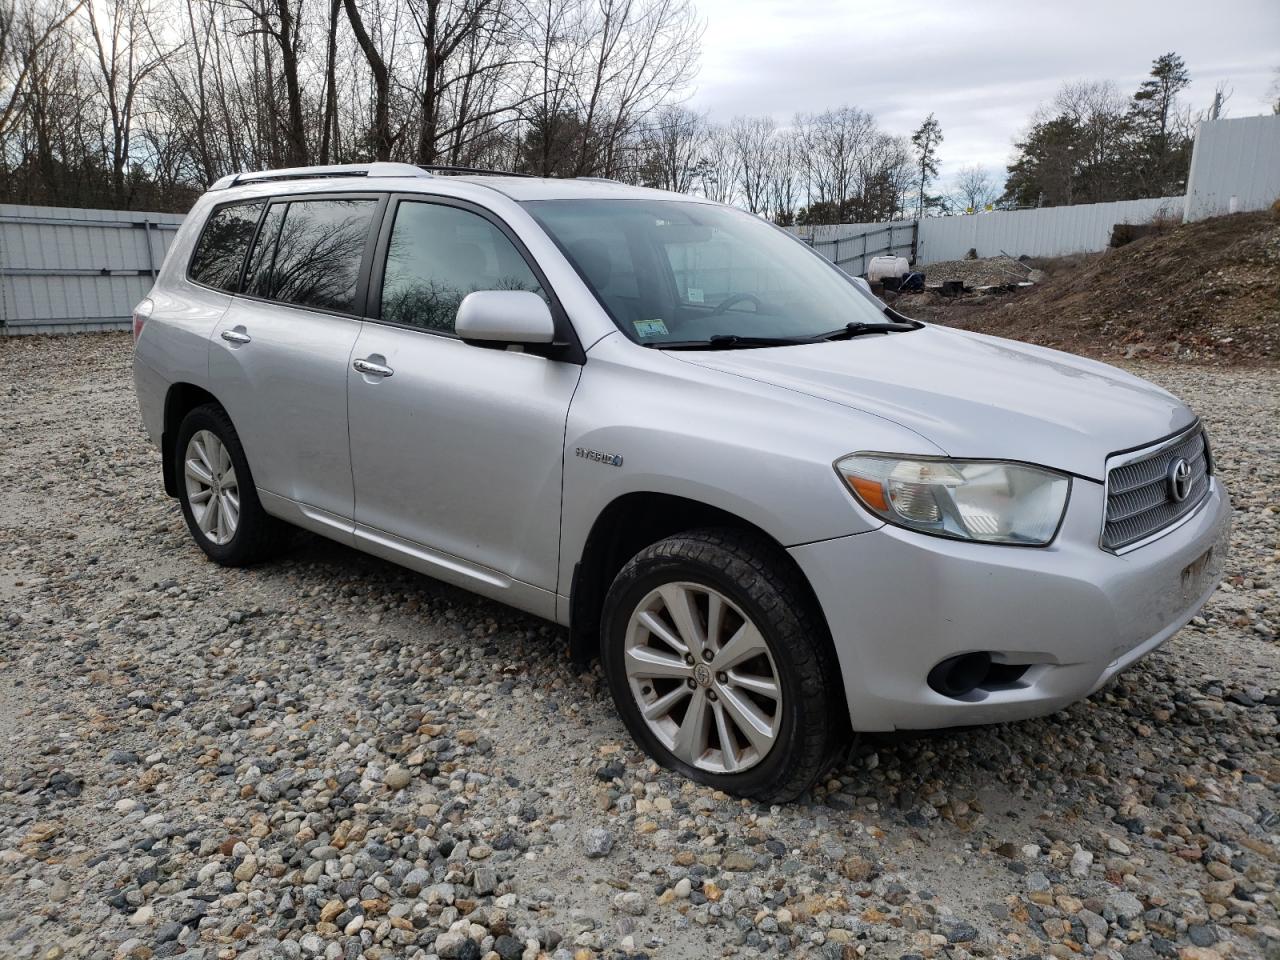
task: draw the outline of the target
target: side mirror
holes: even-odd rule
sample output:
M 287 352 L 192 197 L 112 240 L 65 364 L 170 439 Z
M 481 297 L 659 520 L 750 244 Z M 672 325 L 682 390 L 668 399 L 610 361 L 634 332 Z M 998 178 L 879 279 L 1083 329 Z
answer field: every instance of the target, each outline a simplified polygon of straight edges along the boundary
M 472 342 L 518 344 L 550 344 L 555 339 L 555 324 L 547 303 L 537 294 L 526 291 L 477 291 L 467 295 L 459 306 L 455 324 L 455 332 L 463 341 Z
M 870 283 L 866 278 L 859 276 L 853 278 L 853 283 L 859 286 L 868 294 L 872 294 L 872 289 Z

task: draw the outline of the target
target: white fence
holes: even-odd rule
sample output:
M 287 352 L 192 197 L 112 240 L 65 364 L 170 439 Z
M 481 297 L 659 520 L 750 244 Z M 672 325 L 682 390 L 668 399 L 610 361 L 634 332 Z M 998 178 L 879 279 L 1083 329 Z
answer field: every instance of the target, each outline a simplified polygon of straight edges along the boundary
M 904 220 L 877 223 L 798 226 L 787 229 L 803 239 L 819 253 L 850 274 L 859 275 L 865 273 L 870 259 L 880 254 L 894 254 L 910 258 L 914 255 L 916 239 L 916 220 Z
M 1190 221 L 1232 212 L 1234 199 L 1234 209 L 1240 211 L 1264 209 L 1280 198 L 1280 115 L 1214 120 L 1199 124 L 1194 145 L 1184 209 L 1185 218 Z
M 13 205 L 0 205 L 0 331 L 10 334 L 85 332 L 130 328 L 132 307 L 146 295 L 182 220 L 182 215 Z
M 971 249 L 980 257 L 998 256 L 1003 251 L 1015 256 L 1058 256 L 1080 252 L 1098 251 L 1107 248 L 1113 226 L 1122 223 L 1142 223 L 1161 213 L 1176 216 L 1182 213 L 1183 197 L 1166 197 L 1149 199 L 946 217 L 925 218 L 920 223 L 916 262 L 921 265 L 964 258 Z

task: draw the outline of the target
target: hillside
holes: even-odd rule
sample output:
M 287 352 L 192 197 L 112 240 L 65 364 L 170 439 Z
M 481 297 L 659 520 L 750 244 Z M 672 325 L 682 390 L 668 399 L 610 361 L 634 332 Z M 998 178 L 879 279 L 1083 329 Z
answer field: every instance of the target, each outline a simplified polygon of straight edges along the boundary
M 970 294 L 948 300 L 933 292 L 901 296 L 894 305 L 908 316 L 1108 359 L 1137 358 L 1218 363 L 1280 363 L 1280 213 L 1267 211 L 1220 217 L 1178 226 L 1104 253 L 1032 262 L 1046 274 L 1038 284 L 1009 294 Z

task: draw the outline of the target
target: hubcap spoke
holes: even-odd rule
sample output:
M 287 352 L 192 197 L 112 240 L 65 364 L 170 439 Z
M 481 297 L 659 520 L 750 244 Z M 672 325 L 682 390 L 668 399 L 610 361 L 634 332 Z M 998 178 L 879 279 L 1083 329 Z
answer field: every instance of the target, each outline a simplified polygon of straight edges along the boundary
M 773 679 L 730 671 L 728 675 L 729 685 L 762 695 L 774 700 L 780 698 L 777 684 Z
M 224 492 L 220 499 L 220 512 L 225 518 L 225 523 L 227 528 L 233 531 L 238 521 L 238 506 L 233 505 L 231 496 L 228 493 Z
M 673 743 L 673 752 L 679 757 L 689 763 L 696 763 L 706 751 L 709 728 L 708 720 L 710 712 L 706 695 L 701 688 L 692 691 L 692 696 Z
M 730 730 L 730 722 L 726 716 L 723 704 L 717 701 L 713 704 L 715 721 L 724 765 L 727 772 L 735 772 L 739 764 L 739 753 L 737 744 Z
M 749 621 L 745 621 L 743 624 L 718 653 L 712 662 L 716 670 L 725 671 L 747 660 L 768 652 L 768 647 L 758 629 Z
M 645 611 L 639 615 L 639 621 L 649 633 L 658 638 L 673 650 L 683 655 L 689 652 L 687 645 L 674 634 L 651 611 Z
M 643 714 L 647 720 L 656 721 L 667 717 L 671 711 L 681 700 L 690 695 L 691 691 L 688 687 L 680 685 L 643 708 Z
M 214 534 L 214 527 L 216 522 L 218 510 L 218 502 L 217 497 L 211 496 L 206 506 L 197 519 L 198 524 L 201 530 L 212 537 Z
M 720 647 L 720 635 L 725 607 L 724 600 L 717 594 L 710 592 L 707 596 L 707 625 L 706 636 L 708 649 L 714 652 L 718 651 Z
M 627 672 L 632 677 L 642 679 L 669 678 L 684 680 L 692 675 L 692 670 L 682 658 L 647 647 L 634 647 L 626 651 L 627 662 L 626 666 Z
M 186 461 L 186 470 L 187 476 L 206 486 L 211 486 L 213 482 L 213 477 L 204 464 L 198 459 L 193 458 Z
M 730 719 L 762 756 L 772 746 L 773 740 L 772 724 L 749 699 L 730 689 L 722 689 L 721 700 Z
M 682 640 L 691 654 L 696 657 L 701 655 L 704 641 L 697 611 L 694 605 L 695 598 L 692 591 L 680 585 L 668 584 L 658 589 L 670 616 Z

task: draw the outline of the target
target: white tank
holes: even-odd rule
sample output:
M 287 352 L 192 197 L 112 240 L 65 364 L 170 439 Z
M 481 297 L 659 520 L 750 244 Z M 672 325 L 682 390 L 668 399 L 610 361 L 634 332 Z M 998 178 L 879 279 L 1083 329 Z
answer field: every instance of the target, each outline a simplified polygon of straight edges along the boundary
M 905 257 L 897 256 L 877 256 L 870 259 L 866 275 L 869 282 L 877 282 L 885 278 L 899 278 L 906 275 L 910 271 L 909 262 Z

